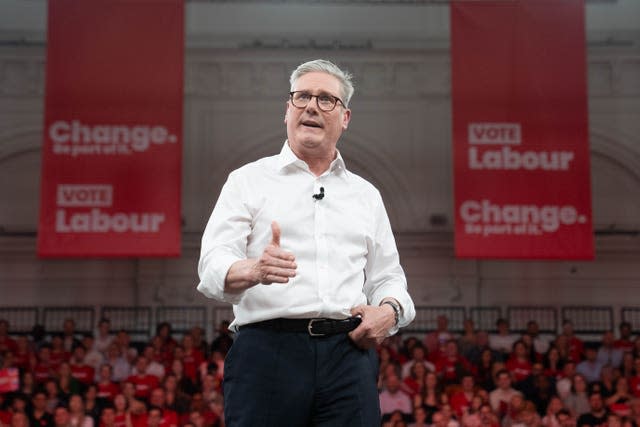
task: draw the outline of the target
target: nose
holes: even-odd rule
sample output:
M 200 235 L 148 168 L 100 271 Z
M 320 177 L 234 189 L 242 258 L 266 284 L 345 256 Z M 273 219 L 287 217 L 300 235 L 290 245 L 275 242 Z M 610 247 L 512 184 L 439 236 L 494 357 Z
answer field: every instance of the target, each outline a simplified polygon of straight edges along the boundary
M 317 96 L 313 95 L 312 96 L 312 97 L 305 108 L 305 111 L 311 113 L 316 113 L 317 115 L 318 109 L 318 100 Z

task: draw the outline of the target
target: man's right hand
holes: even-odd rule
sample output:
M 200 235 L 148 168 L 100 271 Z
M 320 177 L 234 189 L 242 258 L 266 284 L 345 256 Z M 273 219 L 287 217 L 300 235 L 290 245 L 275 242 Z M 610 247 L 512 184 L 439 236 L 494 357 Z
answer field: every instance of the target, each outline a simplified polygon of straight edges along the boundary
M 297 265 L 293 254 L 280 248 L 280 239 L 281 231 L 277 221 L 271 222 L 272 237 L 271 241 L 264 249 L 262 255 L 258 258 L 252 258 L 236 262 L 230 267 L 225 280 L 225 291 L 233 293 L 243 291 L 258 284 L 262 284 L 269 285 L 275 283 L 287 283 L 291 277 L 295 277 Z

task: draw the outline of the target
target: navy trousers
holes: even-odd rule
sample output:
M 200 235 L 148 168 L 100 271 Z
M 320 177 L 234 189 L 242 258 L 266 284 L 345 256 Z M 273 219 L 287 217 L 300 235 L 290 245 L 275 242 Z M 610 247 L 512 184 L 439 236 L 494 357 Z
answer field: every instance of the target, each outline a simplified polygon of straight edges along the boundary
M 328 427 L 378 427 L 381 422 L 377 388 L 378 362 L 375 350 L 362 350 L 356 347 L 346 333 L 323 337 L 311 337 L 307 333 L 285 332 L 253 328 L 244 328 L 238 333 L 225 361 L 224 382 L 224 411 L 226 427 L 305 427 L 309 426 Z

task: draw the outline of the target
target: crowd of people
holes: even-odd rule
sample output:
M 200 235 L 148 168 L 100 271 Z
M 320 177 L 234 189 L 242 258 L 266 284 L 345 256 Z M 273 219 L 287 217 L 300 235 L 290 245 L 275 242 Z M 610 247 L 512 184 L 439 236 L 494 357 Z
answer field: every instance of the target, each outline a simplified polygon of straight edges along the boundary
M 640 337 L 633 339 L 631 324 L 622 322 L 617 338 L 613 330 L 604 333 L 600 342 L 585 342 L 575 335 L 571 321 L 564 321 L 561 333 L 554 337 L 541 337 L 536 321 L 530 321 L 524 334 L 513 334 L 506 319 L 498 319 L 495 334 L 476 330 L 472 321 L 466 320 L 462 335 L 449 330 L 447 317 L 442 315 L 437 318 L 437 328 L 423 337 L 396 335 L 387 339 L 378 349 L 380 370 L 378 383 L 384 427 L 527 427 L 640 426 Z M 194 327 L 177 341 L 168 322 L 158 325 L 155 335 L 146 343 L 133 343 L 127 331 L 112 331 L 109 319 L 101 319 L 95 334 L 81 336 L 76 333 L 74 319 L 66 319 L 60 334 L 12 335 L 8 321 L 0 319 L 0 426 L 128 427 L 149 426 L 224 426 L 222 384 L 225 357 L 234 339 L 226 321 L 220 324 L 214 341 L 207 343 L 202 328 Z

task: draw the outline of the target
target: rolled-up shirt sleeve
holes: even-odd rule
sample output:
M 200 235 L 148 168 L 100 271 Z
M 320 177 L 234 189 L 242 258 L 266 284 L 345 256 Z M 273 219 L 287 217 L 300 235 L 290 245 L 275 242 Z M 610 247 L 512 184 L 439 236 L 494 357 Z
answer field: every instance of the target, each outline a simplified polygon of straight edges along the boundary
M 374 208 L 373 225 L 375 229 L 369 249 L 365 270 L 366 277 L 364 287 L 364 291 L 370 304 L 377 306 L 386 298 L 395 298 L 401 306 L 398 325 L 389 331 L 390 335 L 395 334 L 399 328 L 407 326 L 415 317 L 415 307 L 407 289 L 407 281 L 399 260 L 399 256 L 389 220 L 381 198 L 378 193 Z
M 202 237 L 201 252 L 198 267 L 200 281 L 196 289 L 206 296 L 221 301 L 236 304 L 240 302 L 244 293 L 231 293 L 225 292 L 225 280 L 229 269 L 235 262 L 246 259 L 247 239 L 251 230 L 251 214 L 244 201 L 242 187 L 232 172 L 223 187 L 218 200 L 208 222 Z

